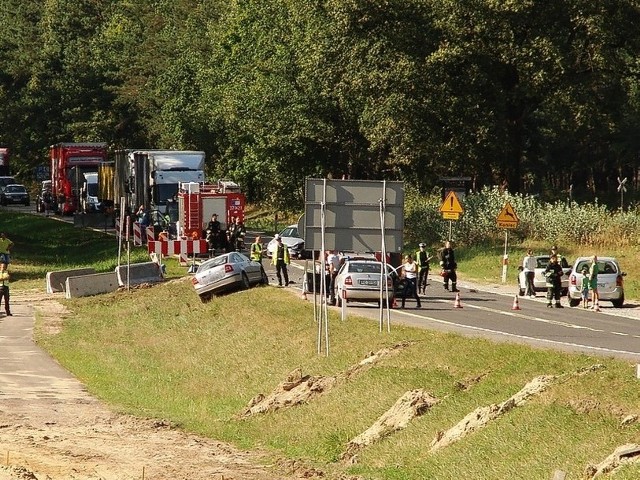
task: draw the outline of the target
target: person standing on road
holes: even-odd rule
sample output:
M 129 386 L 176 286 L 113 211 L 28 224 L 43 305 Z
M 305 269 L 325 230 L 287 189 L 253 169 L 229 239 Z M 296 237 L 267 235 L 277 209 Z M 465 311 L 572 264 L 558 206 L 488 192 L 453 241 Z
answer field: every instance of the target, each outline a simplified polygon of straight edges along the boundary
M 525 277 L 526 283 L 526 295 L 532 298 L 535 298 L 534 278 L 535 276 L 536 260 L 533 254 L 532 249 L 528 249 L 523 261 L 523 269 Z
M 405 281 L 402 296 L 402 303 L 401 307 L 405 309 L 405 303 L 408 292 L 411 290 L 417 303 L 417 308 L 421 308 L 420 298 L 418 294 L 417 280 L 418 266 L 414 261 L 411 255 L 405 255 L 405 262 L 402 266 L 401 274 Z
M 582 269 L 581 274 L 582 272 L 581 289 L 581 294 L 583 306 L 584 310 L 588 308 L 589 294 L 589 268 L 585 265 Z
M 562 268 L 569 268 L 569 265 L 567 259 L 562 255 L 558 252 L 558 247 L 554 244 L 551 248 L 551 255 L 556 255 L 558 263 L 561 267 Z
M 592 309 L 597 310 L 599 309 L 599 303 L 598 280 L 598 275 L 599 271 L 598 260 L 596 254 L 592 258 L 591 264 L 589 268 L 588 279 L 589 277 L 589 289 L 591 292 Z
M 417 284 L 418 292 L 420 294 L 426 294 L 426 288 L 428 279 L 428 275 L 430 267 L 430 263 L 431 257 L 426 250 L 426 243 L 419 243 L 419 249 L 416 253 L 416 261 L 418 268 L 418 272 L 419 276 Z
M 445 290 L 449 290 L 449 281 L 451 281 L 452 292 L 460 292 L 457 288 L 457 273 L 456 275 L 457 264 L 455 260 L 455 254 L 450 241 L 445 241 L 445 247 L 440 254 L 440 266 L 442 267 L 443 285 Z
M 560 304 L 561 292 L 561 283 L 564 272 L 558 261 L 557 255 L 551 255 L 549 262 L 544 272 L 545 280 L 546 278 L 548 308 L 553 307 L 552 302 L 555 298 L 555 308 L 565 308 Z
M 287 266 L 290 262 L 290 258 L 287 246 L 283 244 L 282 240 L 279 234 L 276 234 L 275 237 L 277 244 L 272 256 L 272 263 L 276 268 L 276 273 L 278 280 L 279 286 L 283 287 L 282 277 L 284 277 L 285 286 L 289 284 L 289 280 Z
M 254 241 L 251 245 L 250 252 L 250 259 L 261 264 L 262 264 L 262 256 L 263 246 L 261 241 L 261 237 L 257 234 Z
M 0 272 L 0 307 L 4 299 L 5 307 L 5 312 L 7 316 L 12 316 L 9 300 L 10 299 L 9 280 L 9 274 L 6 270 L 6 264 L 4 269 Z
M 7 238 L 5 232 L 0 232 L 0 272 L 6 271 L 10 262 L 10 251 L 14 244 L 9 238 Z
M 336 250 L 332 250 L 327 257 L 327 261 L 330 279 L 329 284 L 329 290 L 330 304 L 334 306 L 336 302 L 335 291 L 336 287 L 335 282 L 339 270 L 341 265 L 341 259 L 339 255 Z

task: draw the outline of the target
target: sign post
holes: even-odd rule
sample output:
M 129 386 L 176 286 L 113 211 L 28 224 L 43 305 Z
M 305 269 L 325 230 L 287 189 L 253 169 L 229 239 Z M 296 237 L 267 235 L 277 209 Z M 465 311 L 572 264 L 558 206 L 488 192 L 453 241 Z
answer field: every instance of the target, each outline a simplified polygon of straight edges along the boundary
M 519 220 L 512 205 L 507 201 L 498 215 L 496 220 L 498 228 L 502 228 L 505 229 L 505 234 L 504 253 L 502 263 L 502 283 L 506 283 L 507 270 L 508 264 L 508 233 L 509 229 L 513 229 L 518 226 Z
M 452 220 L 460 220 L 460 215 L 464 212 L 463 208 L 458 199 L 454 191 L 450 191 L 440 207 L 440 211 L 442 214 L 444 220 L 449 220 L 449 236 L 448 240 L 451 240 L 452 234 Z

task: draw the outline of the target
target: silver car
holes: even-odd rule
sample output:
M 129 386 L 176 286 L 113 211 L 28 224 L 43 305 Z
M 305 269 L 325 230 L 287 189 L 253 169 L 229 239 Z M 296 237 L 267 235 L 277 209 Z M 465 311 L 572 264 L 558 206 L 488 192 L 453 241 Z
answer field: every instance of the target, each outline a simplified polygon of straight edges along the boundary
M 550 255 L 539 255 L 534 257 L 536 262 L 536 266 L 534 270 L 534 291 L 539 292 L 547 292 L 546 280 L 544 274 L 545 269 L 549 263 Z M 569 275 L 572 270 L 564 257 L 561 259 L 561 264 L 564 274 L 561 280 L 561 295 L 566 296 L 569 288 Z M 524 296 L 526 289 L 526 277 L 522 267 L 522 266 L 519 267 L 518 284 L 519 295 Z
M 261 264 L 253 261 L 240 252 L 230 252 L 210 259 L 202 263 L 198 268 L 192 280 L 195 290 L 203 302 L 208 301 L 215 295 L 234 290 L 247 289 L 254 285 L 261 284 L 268 284 L 268 278 Z
M 616 258 L 612 257 L 598 257 L 598 265 L 599 269 L 598 278 L 598 294 L 600 300 L 611 301 L 614 307 L 619 308 L 623 306 L 625 301 L 624 292 L 624 285 L 623 278 L 627 274 L 622 272 L 619 264 Z M 574 307 L 580 304 L 581 300 L 581 285 L 583 277 L 582 270 L 584 266 L 589 267 L 591 264 L 591 257 L 578 257 L 575 262 L 569 280 L 569 292 L 568 294 L 570 306 Z
M 279 234 L 283 244 L 287 246 L 291 258 L 304 258 L 304 239 L 300 238 L 297 225 L 295 223 L 284 228 Z M 268 244 L 266 250 L 267 257 L 271 258 L 276 248 L 277 241 L 274 237 Z
M 382 263 L 376 260 L 354 260 L 346 259 L 338 272 L 336 279 L 336 294 L 337 304 L 340 306 L 343 300 L 348 302 L 353 300 L 363 302 L 377 302 L 379 305 L 380 297 L 380 286 L 382 267 Z M 388 288 L 389 299 L 394 299 L 394 268 L 387 264 L 387 275 L 385 276 Z M 383 302 L 387 302 L 387 289 L 383 284 L 382 295 Z

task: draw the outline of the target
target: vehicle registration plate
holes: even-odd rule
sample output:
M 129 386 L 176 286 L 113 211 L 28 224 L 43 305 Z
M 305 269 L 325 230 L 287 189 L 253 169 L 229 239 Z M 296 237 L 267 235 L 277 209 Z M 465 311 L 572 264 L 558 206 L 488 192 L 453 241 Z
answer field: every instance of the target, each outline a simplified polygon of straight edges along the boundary
M 363 279 L 358 281 L 360 285 L 373 286 L 377 286 L 378 284 L 378 280 L 375 280 Z

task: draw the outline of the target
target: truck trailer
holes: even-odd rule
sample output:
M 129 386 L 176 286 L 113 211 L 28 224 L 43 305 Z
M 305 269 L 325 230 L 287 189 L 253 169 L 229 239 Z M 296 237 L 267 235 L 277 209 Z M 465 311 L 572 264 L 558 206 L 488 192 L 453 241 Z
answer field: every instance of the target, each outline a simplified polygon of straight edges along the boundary
M 69 215 L 81 210 L 81 195 L 85 179 L 85 174 L 92 173 L 97 173 L 99 165 L 107 160 L 107 143 L 58 143 L 50 147 L 51 175 L 51 185 L 52 193 L 58 212 L 64 215 Z

